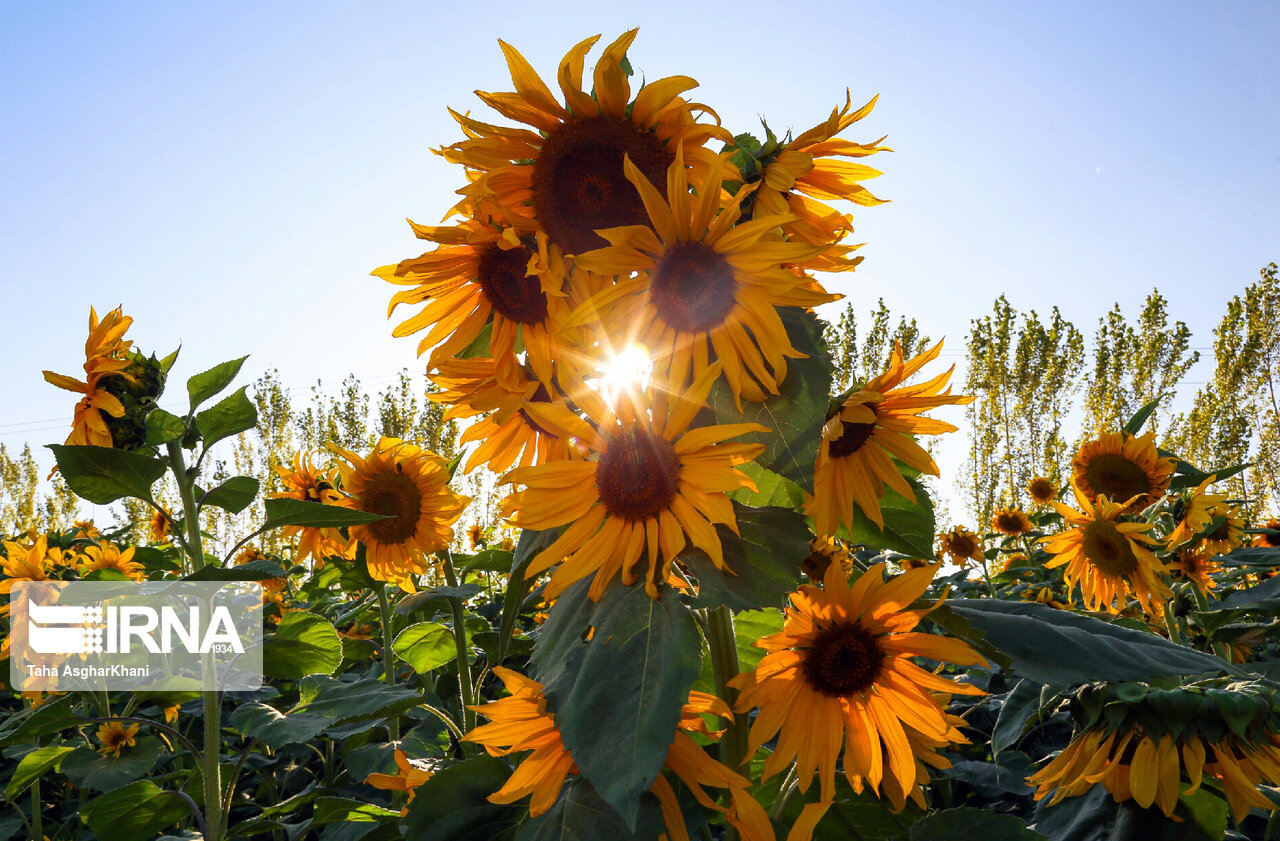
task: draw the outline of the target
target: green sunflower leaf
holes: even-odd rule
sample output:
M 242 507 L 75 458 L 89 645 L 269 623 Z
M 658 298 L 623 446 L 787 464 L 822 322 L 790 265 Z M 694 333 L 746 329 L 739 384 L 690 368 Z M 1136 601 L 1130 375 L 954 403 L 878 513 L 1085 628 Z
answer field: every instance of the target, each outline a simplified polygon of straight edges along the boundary
M 981 838 L 985 841 L 1047 841 L 1046 837 L 1028 828 L 1023 820 L 1013 815 L 996 813 L 990 810 L 971 807 L 963 807 L 931 813 L 912 825 L 909 836 L 910 841 L 968 841 L 975 838 Z
M 528 813 L 524 805 L 499 805 L 488 802 L 488 797 L 503 786 L 512 773 L 507 763 L 496 757 L 482 755 L 456 764 L 436 773 L 415 790 L 415 796 L 403 821 L 408 837 L 418 841 L 502 841 L 512 838 L 516 829 Z
M 1231 667 L 1219 658 L 1176 644 L 1156 635 L 1031 602 L 1012 602 L 988 599 L 957 599 L 943 606 L 983 635 L 983 642 L 1010 658 L 1013 673 L 1052 687 L 1066 687 L 1097 681 L 1109 682 L 1144 681 L 1195 674 L 1218 673 Z
M 384 516 L 334 505 L 286 498 L 264 499 L 266 521 L 260 529 L 266 531 L 286 526 L 321 527 L 340 527 L 365 524 L 386 518 Z
M 186 433 L 186 426 L 182 419 L 158 407 L 153 409 L 147 414 L 145 422 L 145 438 L 147 443 L 153 445 L 159 445 L 180 439 Z
M 693 547 L 679 556 L 699 580 L 699 592 L 694 604 L 698 607 L 714 607 L 724 605 L 736 612 L 778 606 L 798 584 L 801 564 L 809 554 L 811 534 L 803 516 L 787 508 L 749 508 L 734 502 L 734 509 L 741 537 L 724 526 L 716 526 L 729 572 L 719 571 L 705 552 Z
M 151 501 L 151 487 L 166 471 L 165 463 L 159 459 L 139 453 L 106 447 L 63 445 L 47 445 L 54 455 L 61 475 L 72 491 L 85 500 L 100 505 L 108 504 L 124 497 L 133 497 Z
M 259 480 L 253 477 L 241 476 L 234 476 L 214 488 L 204 495 L 201 503 L 218 507 L 231 513 L 236 514 L 245 509 L 256 498 L 260 485 Z
M 444 625 L 432 622 L 421 622 L 407 627 L 396 636 L 392 646 L 395 653 L 421 675 L 452 661 L 456 658 L 456 648 L 452 630 Z
M 201 403 L 219 393 L 234 380 L 248 356 L 225 362 L 199 374 L 192 376 L 186 384 L 190 399 L 190 408 L 193 412 Z
M 717 424 L 752 422 L 767 426 L 772 431 L 739 436 L 735 441 L 765 444 L 765 451 L 755 460 L 759 465 L 793 482 L 808 492 L 812 492 L 814 468 L 829 402 L 833 368 L 823 334 L 825 326 L 813 314 L 795 307 L 782 307 L 778 311 L 790 341 L 806 358 L 788 360 L 786 377 L 779 387 L 780 393 L 759 404 L 743 400 L 741 412 L 725 379 L 721 377 L 712 388 L 709 401 Z
M 80 811 L 80 816 L 98 838 L 150 838 L 162 829 L 175 824 L 191 815 L 189 804 L 179 792 L 162 790 L 149 780 L 139 780 L 95 799 Z
M 852 512 L 852 528 L 841 528 L 839 535 L 852 543 L 878 549 L 895 551 L 913 558 L 934 559 L 933 545 L 936 525 L 932 500 L 924 486 L 916 479 L 903 476 L 915 493 L 915 501 L 909 500 L 890 488 L 879 501 L 884 524 L 883 531 L 855 505 Z
M 341 639 L 332 624 L 321 616 L 303 610 L 285 614 L 276 633 L 266 639 L 263 645 L 263 671 L 265 676 L 273 678 L 295 679 L 314 674 L 331 675 L 341 663 L 342 657 Z
M 650 598 L 642 585 L 624 586 L 616 578 L 606 589 L 591 619 L 595 634 L 582 648 L 580 666 L 565 670 L 546 689 L 548 708 L 554 713 L 565 744 L 601 799 L 617 811 L 629 828 L 635 828 L 643 795 L 664 763 L 684 702 L 701 666 L 701 640 L 695 620 L 674 592 L 664 587 L 656 601 Z
M 11 803 L 35 781 L 49 771 L 57 769 L 66 755 L 77 749 L 73 746 L 63 745 L 51 745 L 35 749 L 22 757 L 4 791 L 5 799 Z
M 258 418 L 256 408 L 246 397 L 246 386 L 229 395 L 210 408 L 197 414 L 196 421 L 206 448 L 219 441 L 256 427 Z
M 563 787 L 555 804 L 545 813 L 524 823 L 516 835 L 515 841 L 562 841 L 567 838 L 576 841 L 623 841 L 627 839 L 655 838 L 666 829 L 657 799 L 647 792 L 641 799 L 639 820 L 634 830 L 628 827 L 617 813 L 602 800 L 585 778 L 575 777 Z

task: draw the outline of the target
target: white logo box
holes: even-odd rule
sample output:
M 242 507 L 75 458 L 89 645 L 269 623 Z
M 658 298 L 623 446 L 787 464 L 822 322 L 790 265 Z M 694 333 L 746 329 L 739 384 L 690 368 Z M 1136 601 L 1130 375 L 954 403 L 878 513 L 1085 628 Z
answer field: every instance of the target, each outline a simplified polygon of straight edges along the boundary
M 253 690 L 262 686 L 262 588 L 255 582 L 51 582 L 17 581 L 12 586 L 9 603 L 11 687 L 19 691 L 134 691 Z

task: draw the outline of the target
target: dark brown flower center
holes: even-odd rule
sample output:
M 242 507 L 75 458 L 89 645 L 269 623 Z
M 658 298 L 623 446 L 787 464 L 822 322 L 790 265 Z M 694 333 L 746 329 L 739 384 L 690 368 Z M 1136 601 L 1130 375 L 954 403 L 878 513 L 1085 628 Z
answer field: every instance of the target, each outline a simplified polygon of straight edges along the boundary
M 1151 481 L 1141 466 L 1120 455 L 1114 454 L 1103 454 L 1091 457 L 1084 469 L 1084 479 L 1095 495 L 1104 494 L 1110 501 L 1123 504 L 1135 495 L 1151 493 L 1152 487 Z
M 480 258 L 477 281 L 494 310 L 510 320 L 524 324 L 542 323 L 548 315 L 547 300 L 537 276 L 526 274 L 528 262 L 533 253 L 527 247 L 504 249 L 493 243 L 487 247 Z
M 1001 512 L 996 515 L 995 522 L 995 527 L 999 531 L 1006 534 L 1019 534 L 1025 530 L 1023 520 L 1017 514 L 1009 512 Z
M 602 115 L 566 123 L 550 134 L 543 145 L 532 174 L 532 200 L 535 213 L 549 236 L 567 254 L 578 254 L 605 246 L 607 242 L 594 232 L 599 229 L 625 225 L 648 224 L 649 220 L 637 190 L 625 177 L 624 155 L 655 185 L 665 185 L 666 170 L 675 159 L 653 133 L 640 129 L 627 118 Z
M 955 557 L 960 558 L 970 558 L 974 553 L 977 547 L 973 539 L 967 535 L 954 536 L 950 539 L 949 548 L 949 553 Z
M 879 676 L 884 666 L 885 653 L 874 634 L 856 623 L 834 624 L 819 632 L 808 649 L 803 652 L 801 672 L 806 683 L 814 690 L 830 697 L 845 697 L 870 688 Z
M 737 286 L 732 268 L 725 259 L 711 247 L 702 242 L 693 241 L 675 244 L 660 258 L 652 274 L 651 293 L 655 308 L 664 321 L 677 330 L 687 332 L 705 332 L 724 323 L 734 305 Z
M 680 466 L 678 457 L 668 441 L 643 429 L 631 428 L 622 431 L 611 438 L 597 464 L 596 482 L 600 498 L 609 514 L 633 521 L 644 520 L 655 516 L 670 504 L 677 492 Z
M 360 500 L 361 511 L 383 515 L 388 518 L 369 523 L 366 527 L 378 542 L 385 544 L 403 543 L 415 535 L 421 512 L 421 492 L 412 478 L 403 474 L 397 466 L 397 472 L 384 471 L 374 474 L 369 481 Z
M 1029 486 L 1029 491 L 1033 500 L 1042 503 L 1050 501 L 1054 498 L 1054 489 L 1051 483 L 1047 479 L 1037 478 L 1032 481 Z
M 1229 539 L 1231 530 L 1229 521 L 1223 516 L 1222 521 L 1219 525 L 1205 536 L 1209 539 L 1219 541 L 1224 541 Z
M 1112 578 L 1128 577 L 1138 568 L 1138 560 L 1129 541 L 1119 530 L 1114 522 L 1109 520 L 1095 520 L 1083 527 L 1083 546 L 1086 559 L 1101 573 Z
M 851 455 L 859 450 L 873 437 L 876 427 L 875 423 L 861 423 L 843 422 L 841 436 L 829 443 L 829 453 L 831 458 L 842 458 Z M 874 403 L 866 403 L 862 404 L 871 409 L 873 413 L 879 414 Z
M 1261 542 L 1267 546 L 1275 548 L 1280 548 L 1280 534 L 1263 533 L 1259 535 Z M 1280 521 L 1272 520 L 1266 523 L 1264 528 L 1274 531 L 1280 531 Z

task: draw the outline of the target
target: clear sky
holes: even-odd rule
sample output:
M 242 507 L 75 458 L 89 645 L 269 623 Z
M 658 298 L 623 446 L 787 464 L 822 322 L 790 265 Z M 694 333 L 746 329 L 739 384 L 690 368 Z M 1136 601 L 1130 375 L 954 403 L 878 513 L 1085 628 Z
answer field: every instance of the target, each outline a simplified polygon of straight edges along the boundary
M 0 442 L 41 444 L 64 439 L 76 396 L 43 383 L 41 369 L 80 373 L 88 310 L 124 305 L 137 346 L 161 355 L 183 344 L 173 386 L 181 397 L 184 377 L 225 359 L 251 353 L 244 381 L 273 366 L 298 390 L 354 372 L 375 388 L 415 361 L 416 340 L 392 338 L 384 310 L 393 288 L 367 275 L 372 268 L 422 253 L 403 218 L 434 224 L 452 203 L 462 172 L 428 151 L 461 137 L 445 106 L 492 117 L 472 91 L 512 89 L 496 39 L 512 42 L 549 81 L 564 51 L 586 35 L 641 27 L 630 58 L 642 76 L 691 75 L 702 83 L 694 98 L 713 106 L 733 132 L 755 131 L 762 115 L 776 130 L 809 128 L 842 102 L 847 86 L 858 103 L 880 93 L 876 112 L 846 135 L 865 142 L 886 134 L 895 152 L 870 159 L 886 173 L 868 186 L 894 203 L 854 213 L 865 264 L 828 284 L 866 311 L 881 297 L 959 355 L 968 326 L 1002 292 L 1021 308 L 1058 306 L 1087 333 L 1115 300 L 1131 313 L 1156 285 L 1206 348 L 1224 303 L 1280 253 L 1280 3 L 1260 3 L 691 3 L 601 4 L 527 3 L 28 3 L 0 0 L 0 278 L 4 294 L 5 361 L 0 372 Z

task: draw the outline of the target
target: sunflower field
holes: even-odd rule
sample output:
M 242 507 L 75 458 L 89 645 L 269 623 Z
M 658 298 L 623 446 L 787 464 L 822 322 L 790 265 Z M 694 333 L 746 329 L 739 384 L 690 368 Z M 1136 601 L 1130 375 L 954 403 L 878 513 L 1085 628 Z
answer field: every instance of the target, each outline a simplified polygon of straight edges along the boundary
M 261 587 L 262 689 L 104 692 L 8 689 L 0 702 L 0 838 L 326 841 L 805 840 L 1280 839 L 1280 577 L 1280 522 L 1249 523 L 1242 502 L 1215 486 L 1246 469 L 1240 464 L 1192 465 L 1144 430 L 1156 404 L 1090 434 L 1061 482 L 1039 474 L 1024 487 L 1029 506 L 1001 506 L 976 530 L 937 523 L 926 480 L 940 473 L 927 443 L 957 427 L 940 418 L 977 397 L 953 392 L 937 346 L 891 350 L 884 368 L 840 390 L 819 307 L 837 300 L 820 278 L 858 266 L 850 210 L 883 203 L 866 186 L 885 139 L 848 139 L 875 105 L 846 98 L 822 122 L 793 136 L 733 134 L 710 106 L 687 98 L 696 81 L 677 75 L 639 84 L 627 59 L 635 30 L 606 45 L 585 74 L 597 37 L 578 42 L 555 68 L 556 93 L 514 47 L 500 41 L 515 91 L 478 93 L 495 118 L 454 110 L 461 138 L 435 151 L 460 169 L 458 200 L 440 225 L 410 224 L 427 251 L 373 271 L 391 285 L 396 336 L 415 336 L 444 419 L 461 421 L 463 452 L 448 459 L 412 440 L 384 437 L 363 451 L 330 443 L 274 467 L 283 490 L 266 494 L 261 476 L 210 477 L 213 447 L 259 424 L 235 360 L 186 377 L 187 412 L 159 409 L 180 361 L 141 350 L 124 309 L 91 313 L 82 378 L 45 371 L 47 382 L 80 395 L 66 443 L 52 446 L 60 482 L 99 506 L 126 500 L 151 516 L 149 541 L 85 524 L 3 540 L 0 593 L 24 582 L 255 582 Z M 458 480 L 478 470 L 495 476 L 509 540 L 464 533 L 469 500 Z M 247 511 L 262 497 L 262 522 L 216 553 L 201 513 Z M 176 485 L 181 505 L 163 506 L 153 491 L 162 478 Z M 4 659 L 17 621 L 4 606 Z

